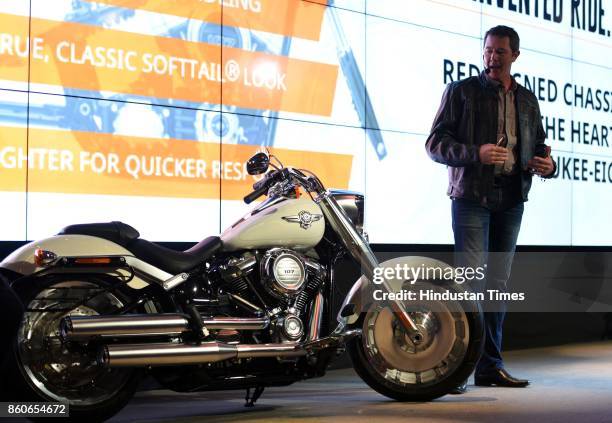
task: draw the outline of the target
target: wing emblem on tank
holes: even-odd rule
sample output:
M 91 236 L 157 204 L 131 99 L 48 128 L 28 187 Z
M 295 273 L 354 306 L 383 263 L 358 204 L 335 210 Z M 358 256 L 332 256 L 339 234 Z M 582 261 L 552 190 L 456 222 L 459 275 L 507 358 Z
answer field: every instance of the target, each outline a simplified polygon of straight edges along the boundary
M 294 223 L 299 223 L 301 228 L 305 229 L 309 229 L 313 222 L 319 221 L 323 216 L 322 214 L 312 214 L 308 211 L 302 210 L 296 215 L 290 216 L 286 216 L 282 217 L 283 220 Z

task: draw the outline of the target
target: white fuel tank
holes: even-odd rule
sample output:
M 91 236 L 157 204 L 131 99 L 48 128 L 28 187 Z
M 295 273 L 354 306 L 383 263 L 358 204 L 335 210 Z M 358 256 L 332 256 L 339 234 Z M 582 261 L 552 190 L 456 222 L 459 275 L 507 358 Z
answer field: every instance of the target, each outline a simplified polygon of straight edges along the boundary
M 316 246 L 321 240 L 326 226 L 320 207 L 307 196 L 303 196 L 298 199 L 280 199 L 265 202 L 242 218 L 221 234 L 224 252 L 246 249 L 284 247 L 296 249 L 306 249 Z

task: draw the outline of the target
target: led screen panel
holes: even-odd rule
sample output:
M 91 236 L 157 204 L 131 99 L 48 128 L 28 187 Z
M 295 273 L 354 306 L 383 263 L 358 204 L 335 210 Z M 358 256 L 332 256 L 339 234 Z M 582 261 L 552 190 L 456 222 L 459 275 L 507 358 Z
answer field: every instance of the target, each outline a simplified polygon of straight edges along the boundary
M 513 26 L 521 35 L 521 53 L 513 68 L 516 81 L 534 92 L 539 102 L 543 124 L 559 170 L 552 180 L 534 179 L 518 243 L 530 245 L 610 245 L 612 224 L 606 216 L 611 204 L 612 168 L 611 11 L 610 0 L 583 3 L 567 0 L 501 2 L 432 0 L 323 1 L 315 0 L 182 1 L 179 6 L 163 0 L 9 0 L 0 4 L 0 134 L 0 195 L 10 211 L 0 240 L 34 239 L 53 234 L 69 223 L 122 220 L 133 225 L 147 238 L 159 241 L 195 241 L 219 232 L 250 209 L 241 201 L 257 179 L 244 172 L 248 156 L 267 147 L 287 165 L 305 167 L 321 174 L 327 186 L 365 192 L 367 229 L 373 243 L 452 244 L 446 168 L 428 159 L 424 146 L 445 85 L 478 74 L 482 68 L 482 37 L 487 28 L 499 24 Z

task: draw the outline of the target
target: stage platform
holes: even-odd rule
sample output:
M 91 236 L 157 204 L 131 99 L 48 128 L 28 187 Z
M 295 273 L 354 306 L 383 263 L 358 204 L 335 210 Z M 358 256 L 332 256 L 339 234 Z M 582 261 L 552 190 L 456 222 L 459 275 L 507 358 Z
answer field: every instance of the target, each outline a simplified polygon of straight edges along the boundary
M 506 353 L 507 368 L 514 376 L 531 378 L 532 386 L 520 389 L 475 387 L 471 379 L 467 394 L 455 396 L 448 395 L 430 403 L 399 403 L 383 397 L 365 385 L 351 369 L 332 370 L 323 378 L 302 382 L 283 388 L 267 389 L 254 408 L 244 408 L 244 391 L 232 391 L 179 394 L 164 390 L 139 392 L 127 408 L 113 418 L 112 422 L 254 422 L 262 423 L 301 422 L 337 422 L 364 423 L 420 421 L 435 422 L 541 422 L 612 422 L 612 341 L 604 342 L 514 351 Z

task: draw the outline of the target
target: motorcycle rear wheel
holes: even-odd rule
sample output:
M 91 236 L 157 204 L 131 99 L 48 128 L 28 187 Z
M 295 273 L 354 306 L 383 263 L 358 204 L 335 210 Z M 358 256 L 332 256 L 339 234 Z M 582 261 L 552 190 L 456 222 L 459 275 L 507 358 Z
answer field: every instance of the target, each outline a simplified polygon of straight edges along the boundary
M 33 281 L 32 286 L 20 290 L 19 294 L 26 308 L 14 343 L 9 365 L 4 369 L 12 374 L 11 391 L 2 393 L 12 400 L 25 401 L 51 401 L 69 404 L 70 421 L 103 421 L 114 415 L 129 402 L 138 386 L 143 372 L 132 369 L 107 369 L 98 365 L 95 351 L 77 346 L 70 347 L 59 339 L 59 322 L 66 316 L 80 316 L 112 313 L 126 304 L 128 298 L 117 290 L 105 291 L 111 285 L 101 278 L 87 277 L 54 277 Z
M 355 371 L 368 385 L 380 394 L 399 401 L 413 401 L 417 402 L 430 401 L 447 394 L 467 379 L 472 372 L 481 354 L 484 343 L 483 317 L 477 303 L 464 301 L 424 302 L 411 301 L 407 306 L 407 310 L 424 335 L 423 341 L 415 346 L 409 339 L 392 311 L 383 304 L 374 303 L 364 312 L 353 326 L 362 330 L 362 335 L 352 340 L 347 346 Z M 426 281 L 418 281 L 416 287 L 420 289 L 431 289 L 438 291 L 449 289 L 455 292 L 465 292 L 464 288 L 459 285 L 436 284 Z

